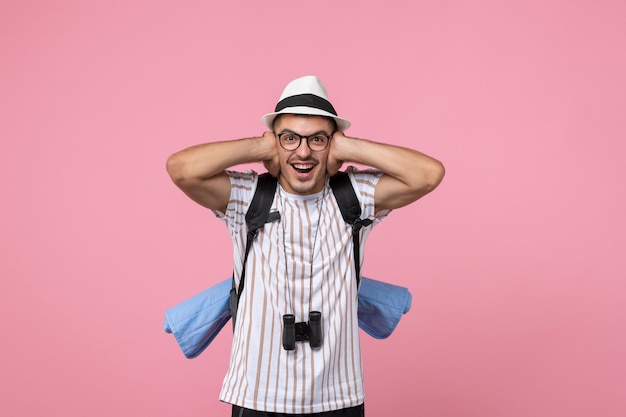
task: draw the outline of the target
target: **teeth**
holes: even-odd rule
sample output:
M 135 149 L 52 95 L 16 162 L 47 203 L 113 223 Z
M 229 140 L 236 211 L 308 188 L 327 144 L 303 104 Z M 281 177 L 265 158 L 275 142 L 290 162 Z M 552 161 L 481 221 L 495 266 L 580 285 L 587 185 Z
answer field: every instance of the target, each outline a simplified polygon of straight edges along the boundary
M 292 164 L 293 168 L 298 172 L 304 174 L 312 171 L 315 165 L 313 164 L 294 164 L 296 163 Z

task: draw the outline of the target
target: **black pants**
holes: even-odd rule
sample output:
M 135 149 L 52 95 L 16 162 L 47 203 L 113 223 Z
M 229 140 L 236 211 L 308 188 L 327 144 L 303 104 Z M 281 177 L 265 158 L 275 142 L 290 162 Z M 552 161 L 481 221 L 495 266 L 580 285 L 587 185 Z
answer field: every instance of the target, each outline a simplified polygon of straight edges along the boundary
M 305 416 L 301 414 L 290 414 L 266 412 L 246 409 L 233 405 L 232 413 L 232 417 L 292 417 Z M 364 404 L 357 406 L 333 411 L 310 414 L 306 414 L 306 416 L 318 417 L 364 417 Z

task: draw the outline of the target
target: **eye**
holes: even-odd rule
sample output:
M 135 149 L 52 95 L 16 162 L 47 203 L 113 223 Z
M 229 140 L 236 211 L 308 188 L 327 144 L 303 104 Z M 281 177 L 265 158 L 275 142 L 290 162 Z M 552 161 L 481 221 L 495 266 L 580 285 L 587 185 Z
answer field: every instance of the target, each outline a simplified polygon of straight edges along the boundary
M 310 140 L 314 143 L 318 144 L 322 144 L 326 142 L 327 138 L 325 136 L 321 135 L 317 135 L 310 138 Z
M 282 136 L 282 140 L 287 143 L 292 142 L 293 142 L 297 141 L 296 137 L 292 134 L 285 134 Z

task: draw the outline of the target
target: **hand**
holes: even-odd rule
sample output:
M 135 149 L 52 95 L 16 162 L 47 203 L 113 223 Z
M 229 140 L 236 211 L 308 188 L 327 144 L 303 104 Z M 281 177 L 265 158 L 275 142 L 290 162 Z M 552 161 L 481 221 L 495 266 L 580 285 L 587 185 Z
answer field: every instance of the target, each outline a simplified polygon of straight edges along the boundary
M 339 153 L 339 148 L 341 144 L 341 141 L 345 139 L 345 137 L 342 131 L 336 131 L 333 135 L 329 145 L 330 148 L 327 160 L 327 172 L 329 176 L 333 176 L 338 172 L 345 161 L 338 157 Z
M 271 155 L 266 159 L 262 161 L 264 166 L 270 174 L 274 177 L 278 177 L 280 170 L 280 166 L 277 147 L 278 143 L 277 139 L 273 132 L 268 132 L 263 133 L 263 140 L 271 144 L 273 151 Z

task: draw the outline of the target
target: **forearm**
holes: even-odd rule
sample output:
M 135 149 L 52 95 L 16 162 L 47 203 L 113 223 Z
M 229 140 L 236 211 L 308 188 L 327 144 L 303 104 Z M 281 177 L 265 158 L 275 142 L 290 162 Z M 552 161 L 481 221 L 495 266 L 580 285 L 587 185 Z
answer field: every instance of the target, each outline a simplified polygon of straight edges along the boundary
M 175 183 L 187 180 L 205 180 L 222 173 L 226 169 L 236 165 L 267 160 L 273 149 L 263 137 L 249 138 L 229 141 L 208 143 L 190 147 L 176 153 L 169 157 L 167 163 L 167 171 Z
M 334 144 L 333 157 L 346 162 L 351 162 L 372 167 L 380 170 L 385 174 L 377 187 L 376 194 L 377 209 L 391 209 L 401 207 L 414 201 L 436 188 L 443 178 L 444 172 L 443 165 L 434 158 L 412 149 L 360 139 L 347 137 L 340 135 Z
M 208 208 L 225 212 L 230 195 L 230 181 L 224 170 L 236 165 L 269 160 L 275 156 L 275 142 L 267 132 L 263 137 L 249 138 L 230 141 L 209 143 L 195 146 L 185 149 L 170 156 L 167 161 L 167 171 L 174 182 L 185 194 L 198 203 Z

